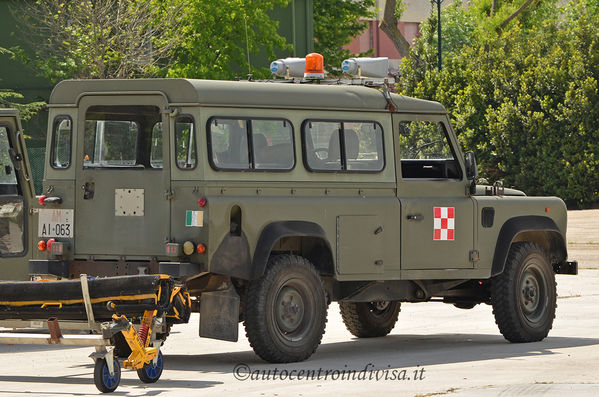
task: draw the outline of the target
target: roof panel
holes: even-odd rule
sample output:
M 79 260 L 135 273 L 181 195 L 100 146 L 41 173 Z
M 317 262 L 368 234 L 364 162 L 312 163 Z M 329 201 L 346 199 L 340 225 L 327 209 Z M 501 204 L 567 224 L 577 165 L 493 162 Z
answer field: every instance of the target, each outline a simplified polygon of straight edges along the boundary
M 312 84 L 299 84 L 268 82 L 246 82 L 184 79 L 131 79 L 129 80 L 67 80 L 60 83 L 54 88 L 50 97 L 50 105 L 75 105 L 78 98 L 83 94 L 114 92 L 133 92 L 160 91 L 166 95 L 170 103 L 183 103 L 209 105 L 299 108 L 343 109 L 354 110 L 385 110 L 386 102 L 381 92 L 375 89 L 361 86 Z M 445 112 L 443 106 L 436 102 L 426 101 L 393 94 L 392 97 L 399 111 Z

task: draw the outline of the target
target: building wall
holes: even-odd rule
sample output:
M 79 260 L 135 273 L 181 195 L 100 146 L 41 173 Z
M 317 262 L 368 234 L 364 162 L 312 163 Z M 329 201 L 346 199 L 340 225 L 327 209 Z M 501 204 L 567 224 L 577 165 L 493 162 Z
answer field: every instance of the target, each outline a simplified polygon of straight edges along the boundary
M 398 65 L 401 56 L 393 44 L 391 40 L 379 27 L 382 18 L 386 0 L 377 0 L 376 8 L 377 12 L 376 19 L 369 21 L 368 28 L 359 36 L 352 41 L 349 45 L 345 47 L 353 53 L 358 54 L 372 49 L 374 57 L 388 57 L 392 64 Z M 421 22 L 430 16 L 431 12 L 431 4 L 430 0 L 404 0 L 405 10 L 402 15 L 398 24 L 398 28 L 408 42 L 412 44 L 414 39 L 419 36 L 420 32 L 419 27 Z M 442 9 L 452 3 L 452 0 L 443 0 L 442 5 Z M 432 5 L 434 6 L 436 11 L 436 5 Z

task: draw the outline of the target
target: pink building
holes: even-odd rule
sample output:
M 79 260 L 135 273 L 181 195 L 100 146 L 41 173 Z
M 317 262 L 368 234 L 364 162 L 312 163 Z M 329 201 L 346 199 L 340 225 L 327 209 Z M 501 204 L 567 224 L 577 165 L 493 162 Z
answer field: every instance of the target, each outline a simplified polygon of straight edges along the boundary
M 380 22 L 383 17 L 383 12 L 385 5 L 385 0 L 377 0 L 377 13 L 376 20 L 372 20 L 368 21 L 368 27 L 364 32 L 345 48 L 349 49 L 353 53 L 359 53 L 374 49 L 373 57 L 388 57 L 392 66 L 397 66 L 401 57 L 390 39 L 379 27 Z M 428 0 L 404 0 L 405 10 L 402 15 L 398 27 L 406 39 L 411 43 L 420 33 L 419 28 L 420 24 L 424 19 L 428 18 L 431 12 L 431 2 Z M 443 8 L 453 1 L 445 0 L 441 3 Z

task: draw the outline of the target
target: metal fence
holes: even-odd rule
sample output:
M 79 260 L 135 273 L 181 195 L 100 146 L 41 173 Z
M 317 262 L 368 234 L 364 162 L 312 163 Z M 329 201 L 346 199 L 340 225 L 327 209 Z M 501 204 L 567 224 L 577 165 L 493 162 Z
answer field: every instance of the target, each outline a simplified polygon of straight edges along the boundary
M 42 192 L 42 184 L 44 175 L 45 155 L 45 147 L 28 147 L 27 150 L 33 179 L 36 193 L 39 196 Z

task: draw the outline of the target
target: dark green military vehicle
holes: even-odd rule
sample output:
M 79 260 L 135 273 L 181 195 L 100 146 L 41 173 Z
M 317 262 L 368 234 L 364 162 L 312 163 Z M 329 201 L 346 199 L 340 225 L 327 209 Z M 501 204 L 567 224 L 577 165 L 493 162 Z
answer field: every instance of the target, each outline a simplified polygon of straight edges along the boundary
M 56 86 L 50 98 L 46 169 L 42 196 L 33 201 L 18 123 L 0 118 L 0 145 L 3 165 L 0 227 L 13 243 L 8 249 L 0 243 L 3 267 L 15 269 L 19 262 L 6 262 L 29 245 L 38 247 L 21 259 L 19 271 L 38 277 L 76 278 L 83 273 L 99 277 L 140 274 L 169 274 L 185 286 L 193 298 L 193 308 L 200 313 L 200 336 L 236 341 L 239 322 L 243 320 L 249 341 L 258 355 L 269 362 L 303 361 L 315 351 L 324 332 L 329 302 L 338 301 L 346 327 L 357 337 L 386 336 L 395 325 L 402 302 L 444 301 L 466 310 L 480 303 L 491 304 L 501 333 L 512 343 L 543 340 L 552 326 L 556 304 L 555 274 L 577 274 L 577 263 L 566 261 L 566 205 L 557 197 L 531 197 L 500 185 L 476 186 L 475 154 L 462 152 L 443 105 L 363 86 L 161 79 L 146 80 L 64 81 Z M 17 186 L 12 170 L 21 170 L 21 184 Z

